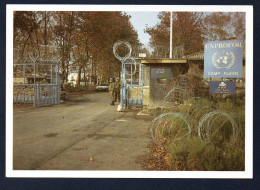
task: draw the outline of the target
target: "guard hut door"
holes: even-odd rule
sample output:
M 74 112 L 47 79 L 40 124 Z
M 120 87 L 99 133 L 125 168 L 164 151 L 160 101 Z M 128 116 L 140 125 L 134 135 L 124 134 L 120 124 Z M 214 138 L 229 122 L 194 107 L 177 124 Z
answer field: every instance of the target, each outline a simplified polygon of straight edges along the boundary
M 125 108 L 129 108 L 132 106 L 143 106 L 143 86 L 144 82 L 143 78 L 144 73 L 143 71 L 144 67 L 143 64 L 140 63 L 126 62 L 123 67 L 123 92 L 122 90 L 123 106 Z

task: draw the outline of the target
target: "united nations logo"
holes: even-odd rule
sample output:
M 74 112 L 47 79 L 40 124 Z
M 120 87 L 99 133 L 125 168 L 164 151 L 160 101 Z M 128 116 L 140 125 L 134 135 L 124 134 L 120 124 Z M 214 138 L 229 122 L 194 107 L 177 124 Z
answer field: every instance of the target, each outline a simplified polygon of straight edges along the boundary
M 218 69 L 224 69 L 222 68 L 229 69 L 234 65 L 235 60 L 235 56 L 233 52 L 221 51 L 219 52 L 215 52 L 212 57 L 212 61 L 214 66 Z

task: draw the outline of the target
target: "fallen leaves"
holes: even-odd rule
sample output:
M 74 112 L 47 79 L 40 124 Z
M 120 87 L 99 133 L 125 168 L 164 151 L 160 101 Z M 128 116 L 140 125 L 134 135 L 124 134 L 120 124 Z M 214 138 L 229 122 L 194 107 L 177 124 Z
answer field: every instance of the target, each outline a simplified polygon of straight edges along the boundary
M 141 167 L 145 168 L 143 169 L 154 170 L 165 170 L 163 171 L 171 170 L 171 161 L 170 157 L 171 157 L 170 153 L 167 152 L 163 146 L 152 144 L 153 145 L 149 145 L 150 153 L 140 158 L 138 161 Z
M 87 160 L 89 160 L 89 162 L 93 162 L 95 160 L 91 157 Z

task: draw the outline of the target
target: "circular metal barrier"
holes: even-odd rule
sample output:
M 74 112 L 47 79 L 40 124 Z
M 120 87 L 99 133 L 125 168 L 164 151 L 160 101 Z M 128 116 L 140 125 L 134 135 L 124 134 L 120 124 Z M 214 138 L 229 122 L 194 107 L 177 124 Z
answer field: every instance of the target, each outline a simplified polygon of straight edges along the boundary
M 131 57 L 132 50 L 132 46 L 130 45 L 131 44 L 125 41 L 120 40 L 118 41 L 115 43 L 114 42 L 113 48 L 113 52 L 116 58 L 120 60 L 120 61 L 124 61 L 129 58 Z M 126 46 L 128 49 L 128 53 L 123 57 L 122 58 L 119 54 L 118 56 L 117 49 L 121 46 Z
M 223 143 L 232 143 L 236 142 L 239 132 L 239 128 L 234 119 L 227 113 L 221 110 L 215 110 L 206 114 L 200 119 L 198 129 L 198 134 L 200 138 L 204 141 L 208 143 L 218 144 Z
M 189 98 L 190 96 L 187 90 L 177 86 L 170 90 L 164 98 L 161 107 L 161 113 L 167 112 L 168 110 L 177 106 L 183 103 L 184 101 L 185 100 Z
M 180 113 L 176 113 L 170 112 L 172 113 L 165 113 L 160 115 L 152 121 L 152 124 L 150 130 L 151 136 L 155 142 L 155 143 L 160 144 L 166 140 L 171 140 L 171 142 L 175 143 L 181 140 L 186 139 L 191 135 L 192 130 L 190 124 L 189 124 L 187 116 L 184 115 Z

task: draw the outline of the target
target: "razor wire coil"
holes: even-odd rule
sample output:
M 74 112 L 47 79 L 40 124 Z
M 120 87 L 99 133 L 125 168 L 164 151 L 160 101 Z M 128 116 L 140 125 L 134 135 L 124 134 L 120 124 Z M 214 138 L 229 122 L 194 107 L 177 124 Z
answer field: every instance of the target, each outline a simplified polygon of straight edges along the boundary
M 232 143 L 236 142 L 238 135 L 240 131 L 239 127 L 233 118 L 230 114 L 221 110 L 215 110 L 206 114 L 200 119 L 198 127 L 198 135 L 200 139 L 208 143 L 216 143 L 216 136 L 223 138 L 221 139 Z M 230 134 L 227 133 L 228 129 Z
M 161 144 L 163 140 L 171 139 L 173 143 L 189 137 L 191 133 L 192 129 L 189 123 L 188 118 L 188 117 L 183 114 L 170 112 L 171 113 L 165 113 L 160 115 L 152 121 L 152 124 L 150 128 L 150 133 L 152 138 L 155 142 L 157 144 Z
M 115 42 L 113 46 L 113 52 L 116 58 L 120 60 L 120 61 L 124 61 L 129 58 L 131 57 L 132 49 L 132 45 L 131 47 L 130 43 L 127 42 L 122 40 L 118 40 L 120 41 Z M 118 55 L 117 51 L 120 46 L 122 46 L 122 45 L 126 46 L 128 50 L 128 53 L 123 57 L 122 57 L 119 55 Z

